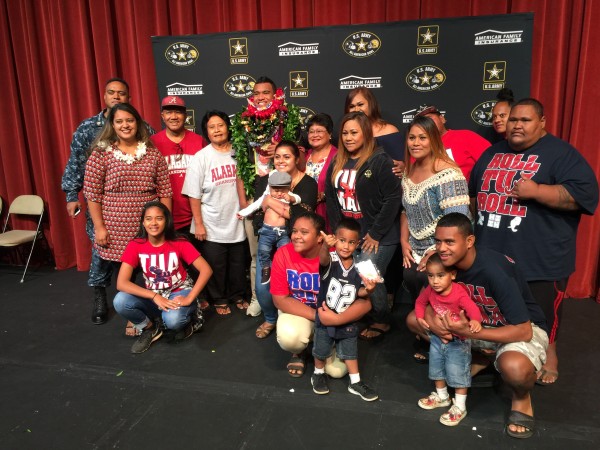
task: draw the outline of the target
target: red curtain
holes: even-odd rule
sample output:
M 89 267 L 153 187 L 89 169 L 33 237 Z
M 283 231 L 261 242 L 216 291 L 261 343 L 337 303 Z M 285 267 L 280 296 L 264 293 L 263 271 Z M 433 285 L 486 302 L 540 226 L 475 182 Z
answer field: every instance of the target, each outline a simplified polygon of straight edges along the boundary
M 574 144 L 600 175 L 600 153 L 594 128 L 600 108 L 600 92 L 594 88 L 596 74 L 600 73 L 600 39 L 595 27 L 600 21 L 599 0 L 422 0 L 328 0 L 120 0 L 116 2 L 109 0 L 0 0 L 0 71 L 3 89 L 0 100 L 5 119 L 0 122 L 0 194 L 6 206 L 19 194 L 34 193 L 45 199 L 47 211 L 46 235 L 59 270 L 76 265 L 81 270 L 88 270 L 90 245 L 84 231 L 84 215 L 72 220 L 67 216 L 60 184 L 73 132 L 80 121 L 97 113 L 102 107 L 103 82 L 113 76 L 121 76 L 130 83 L 132 102 L 152 126 L 160 128 L 159 104 L 150 37 L 154 35 L 204 34 L 240 30 L 261 30 L 451 17 L 530 12 L 535 12 L 531 94 L 545 103 L 548 131 Z M 599 297 L 600 214 L 582 219 L 578 239 L 577 271 L 571 278 L 567 294 L 572 297 Z

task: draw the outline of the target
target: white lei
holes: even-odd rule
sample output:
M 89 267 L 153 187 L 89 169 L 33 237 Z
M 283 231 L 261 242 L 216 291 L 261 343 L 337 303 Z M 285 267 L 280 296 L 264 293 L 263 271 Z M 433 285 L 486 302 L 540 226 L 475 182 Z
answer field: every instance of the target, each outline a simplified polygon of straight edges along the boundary
M 105 150 L 109 152 L 117 159 L 124 162 L 129 165 L 133 164 L 136 160 L 140 160 L 146 153 L 146 144 L 143 142 L 139 142 L 136 149 L 135 155 L 127 154 L 122 151 L 114 144 Z

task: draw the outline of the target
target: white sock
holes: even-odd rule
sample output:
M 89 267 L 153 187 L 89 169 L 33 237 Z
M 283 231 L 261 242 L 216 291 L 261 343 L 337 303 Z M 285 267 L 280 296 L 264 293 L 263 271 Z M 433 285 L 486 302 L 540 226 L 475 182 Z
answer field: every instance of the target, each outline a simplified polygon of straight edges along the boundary
M 437 393 L 439 397 L 443 400 L 444 400 L 448 399 L 449 395 L 448 394 L 447 386 L 443 388 L 436 388 Z
M 463 412 L 466 411 L 466 403 L 467 395 L 465 394 L 455 394 L 455 399 L 454 401 L 455 405 L 459 407 Z
M 324 367 L 319 369 L 315 367 L 314 374 L 318 375 L 320 374 L 324 374 L 325 372 L 325 371 Z
M 358 373 L 354 374 L 349 374 L 350 379 L 350 383 L 353 384 L 358 383 L 360 380 L 360 374 Z

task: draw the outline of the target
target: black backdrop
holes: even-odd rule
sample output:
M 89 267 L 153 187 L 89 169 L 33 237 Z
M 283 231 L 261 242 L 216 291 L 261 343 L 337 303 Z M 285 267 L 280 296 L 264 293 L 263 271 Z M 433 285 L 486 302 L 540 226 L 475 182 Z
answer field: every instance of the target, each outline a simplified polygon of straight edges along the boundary
M 343 113 L 344 101 L 349 89 L 361 85 L 371 87 L 380 104 L 384 119 L 403 129 L 420 105 L 433 104 L 446 113 L 449 128 L 474 130 L 490 140 L 494 139 L 490 119 L 497 92 L 502 86 L 511 87 L 517 98 L 529 96 L 533 26 L 533 13 L 444 19 L 268 31 L 253 31 L 199 35 L 152 37 L 153 49 L 160 97 L 171 94 L 183 97 L 188 107 L 188 128 L 200 132 L 199 123 L 203 114 L 210 109 L 220 109 L 231 115 L 239 110 L 252 90 L 252 82 L 261 75 L 270 76 L 278 86 L 285 87 L 287 101 L 298 106 L 305 117 L 315 112 L 328 112 L 337 124 Z

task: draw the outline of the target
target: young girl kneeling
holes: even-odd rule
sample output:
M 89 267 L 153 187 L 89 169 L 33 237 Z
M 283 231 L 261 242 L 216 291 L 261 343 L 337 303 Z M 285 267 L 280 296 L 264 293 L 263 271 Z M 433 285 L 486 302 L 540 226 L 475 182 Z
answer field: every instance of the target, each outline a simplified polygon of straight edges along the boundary
M 140 227 L 137 236 L 127 246 L 122 257 L 122 262 L 117 281 L 118 292 L 113 302 L 116 312 L 131 322 L 141 334 L 131 348 L 132 353 L 143 353 L 157 340 L 162 336 L 162 327 L 156 325 L 161 315 L 166 328 L 178 331 L 183 330 L 183 338 L 189 337 L 203 325 L 202 315 L 197 313 L 197 305 L 196 298 L 212 275 L 212 270 L 206 261 L 186 238 L 176 234 L 171 213 L 164 204 L 154 201 L 146 204 L 142 212 Z M 145 281 L 145 289 L 131 281 L 133 271 L 138 265 L 142 269 Z M 182 265 L 182 261 L 193 266 L 200 272 L 195 284 Z

